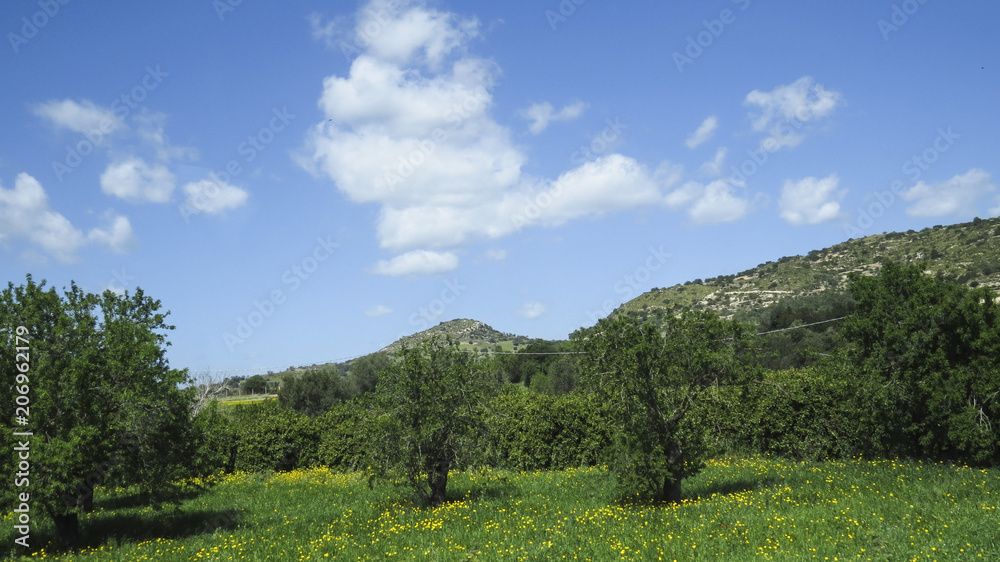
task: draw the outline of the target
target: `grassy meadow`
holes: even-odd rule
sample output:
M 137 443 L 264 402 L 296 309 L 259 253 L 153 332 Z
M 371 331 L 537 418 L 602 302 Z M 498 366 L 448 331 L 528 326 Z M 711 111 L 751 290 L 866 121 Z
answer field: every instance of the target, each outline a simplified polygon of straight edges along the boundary
M 722 459 L 711 461 L 701 473 L 685 481 L 685 502 L 674 505 L 622 505 L 612 502 L 614 479 L 600 467 L 527 473 L 488 470 L 453 473 L 449 483 L 449 502 L 437 509 L 419 509 L 406 499 L 406 489 L 386 485 L 370 488 L 361 473 L 341 474 L 322 468 L 266 475 L 241 473 L 185 483 L 185 497 L 178 506 L 153 511 L 127 490 L 100 490 L 95 511 L 85 516 L 81 525 L 91 545 L 79 555 L 59 556 L 43 543 L 52 536 L 50 527 L 37 521 L 33 527 L 31 559 L 88 560 L 394 560 L 513 560 L 558 559 L 591 560 L 809 559 L 826 560 L 1000 560 L 1000 471 L 900 461 L 795 462 L 771 459 Z M 9 515 L 3 526 L 5 549 L 14 542 Z

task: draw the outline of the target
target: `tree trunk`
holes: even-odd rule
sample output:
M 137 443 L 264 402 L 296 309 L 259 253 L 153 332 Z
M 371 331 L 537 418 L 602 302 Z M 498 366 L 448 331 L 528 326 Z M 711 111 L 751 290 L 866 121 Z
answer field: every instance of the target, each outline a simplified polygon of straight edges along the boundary
M 682 477 L 678 474 L 672 474 L 665 477 L 662 495 L 662 500 L 671 503 L 680 503 L 682 496 Z
M 682 480 L 684 464 L 684 459 L 683 450 L 680 445 L 675 443 L 670 448 L 670 452 L 668 460 L 668 466 L 669 472 L 664 481 L 662 495 L 662 500 L 667 502 L 676 503 L 680 503 L 682 496 Z
M 75 513 L 54 515 L 53 519 L 59 539 L 64 549 L 74 551 L 79 550 L 81 543 L 80 531 L 78 515 Z
M 449 463 L 446 461 L 441 461 L 428 473 L 428 483 L 430 488 L 429 503 L 431 507 L 437 507 L 443 504 L 446 498 L 446 488 L 449 470 Z

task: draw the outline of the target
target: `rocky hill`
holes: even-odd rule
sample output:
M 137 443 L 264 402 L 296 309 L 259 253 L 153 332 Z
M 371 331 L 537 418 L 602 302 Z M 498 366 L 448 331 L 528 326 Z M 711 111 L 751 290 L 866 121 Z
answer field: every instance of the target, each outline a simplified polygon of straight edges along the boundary
M 675 313 L 684 309 L 710 310 L 729 318 L 782 301 L 828 291 L 844 291 L 850 272 L 868 275 L 876 273 L 885 259 L 901 263 L 926 262 L 928 274 L 974 286 L 984 285 L 1000 291 L 1000 218 L 982 220 L 977 218 L 972 222 L 926 228 L 922 230 L 874 235 L 849 241 L 802 256 L 783 257 L 742 272 L 703 280 L 699 279 L 666 288 L 656 288 L 622 305 L 611 314 L 627 314 L 647 317 L 662 313 Z
M 483 322 L 467 319 L 456 319 L 440 323 L 434 327 L 402 338 L 385 347 L 379 351 L 393 352 L 399 350 L 404 344 L 409 347 L 416 347 L 423 339 L 436 336 L 445 337 L 450 336 L 466 348 L 492 349 L 499 345 L 506 350 L 510 350 L 518 346 L 529 342 L 530 338 L 507 333 L 499 332 Z

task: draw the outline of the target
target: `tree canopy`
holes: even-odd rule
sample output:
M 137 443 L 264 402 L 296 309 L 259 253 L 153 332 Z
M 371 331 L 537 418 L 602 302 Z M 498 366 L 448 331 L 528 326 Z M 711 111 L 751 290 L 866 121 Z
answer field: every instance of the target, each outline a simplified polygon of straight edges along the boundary
M 960 459 L 982 463 L 1000 461 L 997 425 L 1000 421 L 1000 306 L 995 293 L 985 287 L 973 288 L 925 275 L 920 264 L 904 267 L 888 261 L 876 277 L 851 276 L 850 290 L 857 304 L 855 313 L 846 320 L 841 332 L 847 344 L 843 352 L 864 387 L 857 411 L 881 432 L 872 435 L 871 451 L 878 454 Z
M 700 429 L 684 426 L 686 415 L 712 386 L 741 384 L 756 376 L 755 357 L 755 339 L 749 326 L 723 320 L 709 312 L 686 312 L 679 316 L 666 318 L 662 328 L 622 315 L 601 321 L 592 328 L 575 332 L 572 337 L 586 352 L 583 375 L 585 386 L 605 398 L 615 427 L 616 461 L 613 467 L 618 477 L 621 499 L 680 501 L 682 478 L 698 468 L 701 461 Z
M 401 479 L 409 485 L 421 500 L 430 505 L 437 506 L 444 502 L 449 471 L 465 457 L 472 454 L 483 431 L 482 408 L 491 390 L 490 376 L 477 364 L 475 355 L 461 352 L 456 341 L 435 338 L 424 341 L 418 348 L 404 348 L 400 351 L 401 362 L 384 369 L 380 374 L 373 404 L 375 423 L 371 437 L 372 478 Z
M 92 506 L 93 487 L 108 481 L 124 487 L 135 484 L 150 492 L 162 487 L 184 473 L 198 440 L 192 428 L 192 389 L 181 390 L 178 385 L 188 382 L 187 372 L 169 368 L 165 355 L 166 331 L 173 329 L 165 320 L 167 312 L 160 312 L 160 302 L 147 297 L 139 288 L 134 294 L 119 295 L 107 290 L 101 295 L 87 293 L 74 284 L 62 294 L 28 277 L 25 285 L 16 287 L 12 283 L 0 293 L 0 371 L 5 381 L 19 381 L 30 401 L 26 424 L 14 426 L 30 433 L 30 483 L 24 488 L 16 488 L 12 478 L 4 478 L 0 488 L 3 506 L 10 506 L 15 493 L 30 492 L 31 505 L 51 516 L 65 545 L 72 548 L 80 544 L 78 514 Z M 11 424 L 15 416 L 13 388 L 5 385 L 0 407 L 4 425 Z M 13 474 L 13 456 L 5 455 L 1 461 L 7 475 Z M 8 426 L 3 432 L 4 445 L 11 444 L 12 432 Z M 17 346 L 29 348 L 15 362 L 15 350 Z M 23 331 L 27 344 L 15 338 Z M 26 372 L 15 364 L 28 365 Z

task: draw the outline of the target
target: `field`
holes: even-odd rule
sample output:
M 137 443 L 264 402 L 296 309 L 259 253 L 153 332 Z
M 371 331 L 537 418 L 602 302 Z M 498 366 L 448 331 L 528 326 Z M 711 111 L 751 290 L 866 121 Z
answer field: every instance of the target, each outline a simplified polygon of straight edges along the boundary
M 92 560 L 391 560 L 395 559 L 482 560 L 578 559 L 585 560 L 815 559 L 820 560 L 1000 560 L 1000 471 L 892 460 L 801 463 L 770 459 L 723 459 L 710 462 L 703 472 L 685 481 L 685 502 L 677 505 L 620 505 L 612 502 L 613 478 L 599 467 L 532 473 L 489 471 L 454 473 L 449 482 L 450 501 L 439 509 L 415 509 L 401 487 L 369 486 L 360 474 L 339 474 L 324 468 L 269 475 L 221 475 L 211 483 L 190 482 L 188 496 L 178 507 L 156 510 L 140 506 L 128 490 L 107 490 L 98 497 L 97 510 L 83 518 L 83 530 L 96 541 L 80 556 L 55 557 L 48 547 L 29 559 Z M 51 529 L 40 522 L 31 530 L 35 549 Z M 13 543 L 12 521 L 8 515 L 3 524 L 4 548 Z

